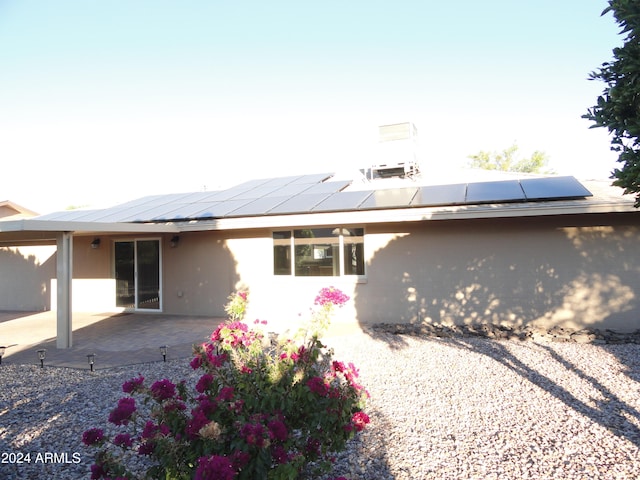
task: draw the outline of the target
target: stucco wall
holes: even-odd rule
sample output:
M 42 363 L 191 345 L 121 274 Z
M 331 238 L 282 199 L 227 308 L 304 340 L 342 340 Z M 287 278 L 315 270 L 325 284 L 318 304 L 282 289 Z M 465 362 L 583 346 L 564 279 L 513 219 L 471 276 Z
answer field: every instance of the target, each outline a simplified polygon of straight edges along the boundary
M 224 307 L 227 298 L 234 289 L 238 279 L 235 260 L 230 252 L 224 235 L 216 232 L 181 233 L 177 246 L 170 247 L 169 237 L 165 237 L 163 244 L 163 274 L 164 312 L 171 314 L 217 316 L 225 316 Z
M 33 246 L 31 247 L 9 248 L 0 248 L 0 310 L 15 311 L 44 311 L 50 309 L 50 280 L 55 277 L 55 246 Z
M 368 245 L 387 244 L 374 253 L 368 264 L 368 282 L 357 287 L 355 301 L 359 321 L 364 323 L 425 321 L 444 324 L 485 323 L 555 325 L 577 328 L 585 326 L 630 331 L 640 328 L 640 311 L 638 297 L 640 286 L 639 228 L 623 217 L 599 217 L 596 227 L 576 218 L 548 219 L 529 219 L 430 223 L 408 228 L 402 226 L 368 229 Z

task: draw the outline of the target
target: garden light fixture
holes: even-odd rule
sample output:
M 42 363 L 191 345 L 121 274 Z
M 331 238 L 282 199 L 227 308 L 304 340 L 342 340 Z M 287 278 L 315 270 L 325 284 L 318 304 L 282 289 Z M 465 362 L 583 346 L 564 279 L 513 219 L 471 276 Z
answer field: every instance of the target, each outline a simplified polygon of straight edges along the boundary
M 2 363 L 2 358 L 5 352 L 6 347 L 4 346 L 0 346 L 0 366 Z
M 41 350 L 37 350 L 38 357 L 40 361 L 41 367 L 42 369 L 44 365 L 44 360 L 46 356 L 46 349 L 39 349 Z
M 167 351 L 168 349 L 168 345 L 164 345 L 159 347 L 160 352 L 163 357 L 163 361 L 166 362 Z
M 90 370 L 93 372 L 94 369 L 95 357 L 97 355 L 93 354 L 89 354 L 87 355 L 88 363 L 90 366 Z

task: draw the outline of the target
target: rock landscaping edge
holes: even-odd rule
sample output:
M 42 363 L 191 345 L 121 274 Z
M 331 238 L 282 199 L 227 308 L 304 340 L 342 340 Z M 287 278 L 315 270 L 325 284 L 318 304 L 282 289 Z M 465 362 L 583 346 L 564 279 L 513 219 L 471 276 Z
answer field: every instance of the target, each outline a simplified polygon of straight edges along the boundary
M 380 332 L 398 335 L 426 336 L 447 338 L 462 337 L 479 337 L 497 340 L 510 340 L 531 341 L 543 343 L 554 342 L 564 342 L 588 344 L 640 344 L 640 329 L 630 333 L 619 332 L 609 329 L 602 330 L 598 329 L 573 329 L 556 326 L 549 328 L 528 325 L 524 326 L 509 326 L 493 324 L 447 325 L 423 323 L 379 323 L 366 328 L 373 334 Z

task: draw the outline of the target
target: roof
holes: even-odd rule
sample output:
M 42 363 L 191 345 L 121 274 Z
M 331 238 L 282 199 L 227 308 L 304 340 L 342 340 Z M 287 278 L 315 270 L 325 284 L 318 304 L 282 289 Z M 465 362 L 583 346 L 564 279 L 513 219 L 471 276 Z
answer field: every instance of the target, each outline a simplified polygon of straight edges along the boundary
M 38 215 L 37 213 L 8 200 L 3 200 L 5 201 L 0 201 L 0 221 L 5 221 L 9 219 L 13 220 L 21 218 L 27 218 L 34 217 Z
M 636 212 L 633 198 L 622 195 L 622 189 L 610 186 L 606 181 L 582 183 L 572 176 L 521 177 L 495 181 L 481 181 L 450 184 L 431 184 L 421 179 L 394 179 L 390 181 L 343 178 L 330 173 L 314 174 L 252 180 L 224 190 L 148 196 L 109 208 L 97 210 L 70 210 L 44 215 L 18 223 L 9 221 L 0 226 L 0 231 L 80 231 L 87 234 L 94 232 L 167 232 L 253 228 L 267 228 L 303 225 L 356 224 L 464 218 L 480 218 L 623 212 Z

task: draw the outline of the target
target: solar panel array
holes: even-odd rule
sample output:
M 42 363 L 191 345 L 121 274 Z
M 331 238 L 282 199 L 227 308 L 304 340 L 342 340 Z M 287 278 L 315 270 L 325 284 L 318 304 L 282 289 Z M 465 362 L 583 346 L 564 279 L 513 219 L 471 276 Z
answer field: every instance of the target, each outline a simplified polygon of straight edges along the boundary
M 158 222 L 240 217 L 344 211 L 357 211 L 379 209 L 510 203 L 515 202 L 533 202 L 580 198 L 591 196 L 590 192 L 572 176 L 425 186 L 416 186 L 352 191 L 347 189 L 351 184 L 351 180 L 331 181 L 332 174 L 315 174 L 249 181 L 229 189 L 213 192 L 202 192 L 149 196 L 103 210 L 81 210 L 52 213 L 38 218 L 44 220 L 118 222 Z

